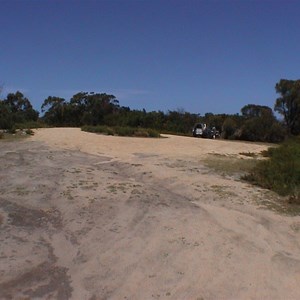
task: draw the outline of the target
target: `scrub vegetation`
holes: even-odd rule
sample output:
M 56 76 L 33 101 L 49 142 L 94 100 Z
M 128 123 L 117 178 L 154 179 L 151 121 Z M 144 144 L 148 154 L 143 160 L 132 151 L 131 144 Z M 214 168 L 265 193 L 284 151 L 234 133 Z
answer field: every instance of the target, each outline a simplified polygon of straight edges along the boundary
M 296 137 L 290 139 L 283 143 L 278 147 L 270 148 L 265 154 L 268 158 L 265 160 L 259 161 L 250 173 L 244 176 L 245 179 L 257 185 L 274 191 L 283 196 L 288 196 L 290 203 L 300 204 L 300 137 Z
M 243 177 L 251 182 L 272 190 L 281 195 L 289 196 L 290 201 L 300 203 L 300 144 L 299 140 L 300 130 L 300 80 L 292 80 L 282 79 L 274 86 L 279 97 L 275 100 L 274 111 L 270 107 L 254 104 L 248 104 L 243 107 L 240 114 L 231 115 L 207 113 L 203 115 L 186 112 L 182 109 L 164 112 L 160 111 L 133 110 L 128 107 L 121 106 L 115 96 L 104 93 L 80 92 L 72 96 L 69 101 L 56 96 L 50 96 L 44 100 L 41 109 L 43 116 L 39 118 L 39 112 L 33 108 L 29 100 L 21 92 L 9 93 L 6 98 L 0 101 L 0 139 L 5 137 L 7 133 L 15 134 L 19 132 L 27 134 L 32 134 L 31 128 L 35 128 L 48 126 L 55 127 L 81 127 L 84 131 L 121 136 L 146 137 L 159 137 L 161 133 L 170 133 L 184 135 L 191 135 L 194 124 L 199 123 L 205 123 L 219 131 L 223 139 L 239 140 L 276 143 L 281 146 L 272 148 L 265 153 L 266 159 L 261 161 L 253 160 L 253 166 L 249 165 L 250 161 L 242 162 L 246 165 L 244 171 L 249 173 Z M 217 169 L 226 169 L 224 160 L 214 160 L 206 162 Z M 240 162 L 232 163 L 230 169 L 243 173 Z M 251 156 L 251 153 L 240 153 L 245 156 Z M 276 118 L 274 112 L 280 115 L 281 119 Z
M 106 134 L 137 136 L 152 136 L 155 131 L 162 133 L 169 133 L 192 136 L 192 128 L 197 123 L 205 123 L 210 127 L 214 127 L 220 132 L 223 139 L 241 140 L 263 142 L 279 143 L 285 140 L 288 136 L 300 134 L 300 80 L 291 80 L 281 79 L 275 86 L 276 92 L 281 96 L 275 101 L 274 110 L 280 114 L 282 119 L 276 118 L 272 109 L 266 106 L 254 104 L 248 104 L 241 108 L 241 113 L 232 115 L 207 113 L 203 115 L 187 112 L 182 109 L 164 112 L 158 111 L 135 110 L 121 105 L 114 95 L 104 93 L 80 92 L 72 96 L 69 100 L 56 96 L 50 96 L 44 100 L 41 109 L 43 116 L 39 118 L 39 112 L 34 109 L 29 100 L 20 91 L 8 94 L 6 98 L 0 101 L 0 129 L 7 129 L 11 130 L 33 128 L 48 126 L 55 127 L 82 127 L 85 131 L 89 125 L 96 128 L 88 127 L 91 131 L 99 131 L 104 130 Z
M 126 126 L 126 127 L 115 126 L 115 127 L 104 126 L 98 125 L 100 126 L 89 126 L 87 125 L 80 128 L 84 131 L 102 134 L 108 135 L 119 136 L 143 137 L 151 137 L 155 138 L 160 137 L 160 136 L 159 132 L 153 129 L 140 128 L 134 127 L 130 127 Z

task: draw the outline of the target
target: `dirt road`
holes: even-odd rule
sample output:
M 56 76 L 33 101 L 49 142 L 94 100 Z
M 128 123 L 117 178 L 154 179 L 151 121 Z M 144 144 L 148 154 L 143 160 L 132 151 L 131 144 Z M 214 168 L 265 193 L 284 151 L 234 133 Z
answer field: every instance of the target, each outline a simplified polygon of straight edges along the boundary
M 20 141 L 0 142 L 0 299 L 206 299 L 300 299 L 300 218 L 280 214 L 264 207 L 263 203 L 275 196 L 270 192 L 250 186 L 234 177 L 215 172 L 205 166 L 205 161 L 213 155 L 238 159 L 246 152 L 257 152 L 266 149 L 265 145 L 169 136 L 161 139 L 126 138 L 96 135 L 82 132 L 78 129 L 61 129 L 38 129 L 33 137 Z

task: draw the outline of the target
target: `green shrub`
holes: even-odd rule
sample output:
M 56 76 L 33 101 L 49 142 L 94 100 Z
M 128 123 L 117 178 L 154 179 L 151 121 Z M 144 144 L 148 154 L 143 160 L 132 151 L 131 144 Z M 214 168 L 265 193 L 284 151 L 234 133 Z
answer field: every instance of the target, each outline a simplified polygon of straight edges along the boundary
M 115 133 L 119 136 L 134 136 L 134 134 L 136 130 L 135 128 L 131 127 L 124 127 L 118 126 L 113 129 L 115 129 Z
M 134 134 L 135 137 L 149 137 L 149 132 L 148 134 L 147 130 L 143 129 L 139 129 L 135 131 Z
M 16 123 L 15 126 L 16 128 L 21 129 L 25 129 L 32 128 L 30 129 L 43 128 L 48 127 L 44 122 L 40 121 L 26 121 L 28 122 L 20 123 Z
M 92 126 L 86 125 L 81 128 L 82 131 L 85 131 L 95 133 L 111 135 L 125 136 L 136 137 L 156 137 L 154 138 L 160 137 L 160 133 L 155 130 L 151 129 L 140 128 L 130 127 L 123 127 L 119 126 L 115 127 L 101 126 Z
M 147 130 L 149 137 L 154 138 L 159 138 L 160 136 L 159 132 L 153 129 L 149 129 Z
M 108 127 L 107 130 L 106 134 L 109 135 L 113 136 L 114 134 L 114 130 L 113 129 Z
M 11 134 L 16 134 L 16 128 L 14 124 L 12 127 L 13 128 L 10 128 L 8 132 Z
M 284 196 L 289 196 L 295 202 L 300 201 L 300 137 L 292 139 L 285 142 L 278 147 L 271 148 L 264 154 L 269 158 L 258 163 L 252 172 L 243 178 L 262 187 L 270 189 Z
M 107 126 L 94 126 L 86 125 L 82 127 L 81 130 L 84 131 L 95 133 L 107 134 L 107 133 L 109 130 Z
M 222 128 L 222 137 L 225 139 L 235 139 L 235 138 L 234 134 L 238 127 L 236 121 L 229 117 L 224 121 Z
M 25 132 L 27 135 L 34 135 L 34 132 L 30 129 L 26 129 Z

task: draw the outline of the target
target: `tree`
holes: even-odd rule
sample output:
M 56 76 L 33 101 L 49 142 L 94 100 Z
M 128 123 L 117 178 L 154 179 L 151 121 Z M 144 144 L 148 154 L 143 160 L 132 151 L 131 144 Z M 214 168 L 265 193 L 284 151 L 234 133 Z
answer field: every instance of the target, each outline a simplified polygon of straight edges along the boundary
M 229 115 L 223 114 L 216 114 L 216 115 L 212 113 L 205 113 L 204 117 L 202 117 L 202 121 L 200 122 L 207 124 L 210 128 L 214 127 L 219 131 L 221 132 L 222 130 L 222 126 L 225 120 L 228 116 Z
M 12 114 L 10 108 L 3 102 L 5 101 L 0 100 L 0 129 L 10 129 L 13 127 L 13 123 Z
M 9 93 L 6 98 L 6 99 L 3 100 L 3 104 L 8 107 L 8 108 L 12 115 L 12 119 L 14 123 L 22 123 L 28 121 L 37 121 L 39 113 L 33 109 L 33 108 L 30 102 L 21 92 L 17 91 L 16 93 Z
M 247 104 L 249 105 L 244 106 L 241 110 L 242 115 L 247 118 L 259 117 L 272 116 L 273 116 L 273 114 L 272 109 L 267 106 L 264 106 L 252 104 Z
M 52 96 L 50 96 L 46 99 L 45 99 L 41 107 L 42 112 L 46 112 L 45 113 L 43 118 L 48 124 L 56 126 L 61 126 L 65 125 L 65 110 L 66 106 L 65 99 L 58 97 Z
M 225 120 L 222 126 L 222 137 L 225 139 L 234 139 L 234 134 L 236 131 L 238 127 L 238 125 L 236 121 L 235 121 L 233 117 L 229 116 L 225 119 Z
M 244 121 L 241 127 L 239 134 L 239 139 L 251 141 L 272 142 L 278 142 L 283 140 L 284 136 L 284 129 L 275 117 L 271 108 L 264 106 L 252 104 L 248 104 L 241 109 L 242 115 L 244 117 Z
M 90 125 L 104 125 L 104 117 L 108 116 L 108 115 L 117 113 L 119 109 L 119 102 L 114 95 L 109 95 L 105 93 L 81 93 L 81 97 L 84 99 L 78 103 L 86 105 L 84 111 L 82 118 L 82 123 Z M 76 103 L 73 100 L 72 103 Z
M 300 134 L 300 80 L 290 80 L 282 79 L 275 85 L 276 92 L 282 96 L 278 98 L 277 97 L 274 109 L 283 116 L 285 123 L 290 134 L 295 135 Z

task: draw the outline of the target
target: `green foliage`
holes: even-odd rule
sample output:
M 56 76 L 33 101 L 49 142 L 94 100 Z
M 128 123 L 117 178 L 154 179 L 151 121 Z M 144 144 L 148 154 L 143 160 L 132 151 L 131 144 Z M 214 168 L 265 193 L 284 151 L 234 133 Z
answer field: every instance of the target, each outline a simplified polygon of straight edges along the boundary
M 83 132 L 84 131 L 95 133 L 110 135 L 122 136 L 137 137 L 151 137 L 155 138 L 160 137 L 160 135 L 156 130 L 150 129 L 131 127 L 124 127 L 118 126 L 114 127 L 102 126 L 92 126 L 86 125 L 81 128 Z
M 43 101 L 42 110 L 45 114 L 43 118 L 47 124 L 57 126 L 80 126 L 84 124 L 87 125 L 104 125 L 104 119 L 106 115 L 115 114 L 118 110 L 119 104 L 115 97 L 115 96 L 102 93 L 93 93 L 81 92 L 74 95 L 68 103 L 64 98 L 50 96 Z
M 14 124 L 9 130 L 8 132 L 11 134 L 15 134 L 17 129 L 16 128 Z
M 13 122 L 15 123 L 20 122 L 18 123 L 29 121 L 37 121 L 38 117 L 38 112 L 34 110 L 30 102 L 21 92 L 17 91 L 16 93 L 9 93 L 6 98 L 6 99 L 3 100 L 4 105 L 6 105 L 10 111 Z
M 26 129 L 25 133 L 28 135 L 34 135 L 34 132 L 30 129 Z
M 276 90 L 281 96 L 276 101 L 274 109 L 281 114 L 284 118 L 284 120 L 290 134 L 295 135 L 300 134 L 300 80 L 291 80 L 281 79 L 275 86 Z
M 235 133 L 235 137 L 238 139 L 247 141 L 266 142 L 277 143 L 283 141 L 286 134 L 284 127 L 276 119 L 273 114 L 272 109 L 266 106 L 257 105 L 253 104 L 248 104 L 241 109 L 242 115 L 244 120 L 240 127 L 238 132 Z
M 28 128 L 32 129 L 41 128 L 45 128 L 48 126 L 45 123 L 40 120 L 36 121 L 29 121 L 22 123 L 16 123 L 15 126 L 17 129 L 30 129 Z
M 157 138 L 161 136 L 160 135 L 159 132 L 153 129 L 147 129 L 147 134 L 148 132 L 149 137 L 153 138 Z
M 237 122 L 232 118 L 228 117 L 229 118 L 226 118 L 223 124 L 222 129 L 222 137 L 226 139 L 234 139 L 234 134 L 238 128 Z
M 106 134 L 108 130 L 108 127 L 106 126 L 94 126 L 86 125 L 81 128 L 82 132 L 83 131 L 94 133 Z
M 38 112 L 34 110 L 30 102 L 21 92 L 17 91 L 16 93 L 9 93 L 5 99 L 0 101 L 0 129 L 12 129 L 16 123 L 22 123 L 32 121 L 38 121 Z
M 218 114 L 216 115 L 212 113 L 206 113 L 204 117 L 201 117 L 201 123 L 208 124 L 211 128 L 214 127 L 220 132 L 222 131 L 222 127 L 224 122 L 228 116 L 229 115 L 223 114 Z
M 114 131 L 116 135 L 121 136 L 133 136 L 135 135 L 135 131 L 137 131 L 137 129 L 133 127 L 124 127 L 118 126 L 114 128 Z
M 58 97 L 54 97 L 50 96 L 46 99 L 45 99 L 41 107 L 42 112 L 45 112 L 43 119 L 47 124 L 54 126 L 63 126 L 66 122 L 66 106 L 65 99 Z
M 253 104 L 248 104 L 241 109 L 242 115 L 247 118 L 258 118 L 268 116 L 273 116 L 273 114 L 272 109 L 266 106 L 257 105 Z
M 59 97 L 51 96 L 44 100 L 41 109 L 44 114 L 42 118 L 38 120 L 38 112 L 33 109 L 29 100 L 19 91 L 7 95 L 6 99 L 0 101 L 0 129 L 25 128 L 43 127 L 47 125 L 60 127 L 65 126 L 80 127 L 87 125 L 97 127 L 98 132 L 102 131 L 106 134 L 124 136 L 156 136 L 160 132 L 191 136 L 194 125 L 198 123 L 206 123 L 210 128 L 214 127 L 221 133 L 221 137 L 228 139 L 279 143 L 284 140 L 289 133 L 295 135 L 300 134 L 300 80 L 281 80 L 276 85 L 276 91 L 282 96 L 276 100 L 275 108 L 284 118 L 284 122 L 279 122 L 275 117 L 270 107 L 252 104 L 248 104 L 241 109 L 241 115 L 237 114 L 233 115 L 207 113 L 203 116 L 186 112 L 182 108 L 165 113 L 161 111 L 132 110 L 128 107 L 121 107 L 115 96 L 104 93 L 80 92 L 72 96 L 69 101 Z
M 257 164 L 257 165 L 252 172 L 243 178 L 265 188 L 270 189 L 283 196 L 289 195 L 293 201 L 300 203 L 300 137 L 286 141 L 278 147 L 269 149 L 267 153 L 268 159 L 264 160 Z
M 164 132 L 165 131 L 181 133 L 190 133 L 191 135 L 191 131 L 195 123 L 199 122 L 199 116 L 195 114 L 189 114 L 191 113 L 185 112 L 182 108 L 180 111 L 180 109 L 176 111 L 168 111 L 165 120 L 163 127 Z
M 0 100 L 0 129 L 8 129 L 12 128 L 13 124 L 14 124 L 13 119 L 13 115 L 10 109 L 4 102 Z

